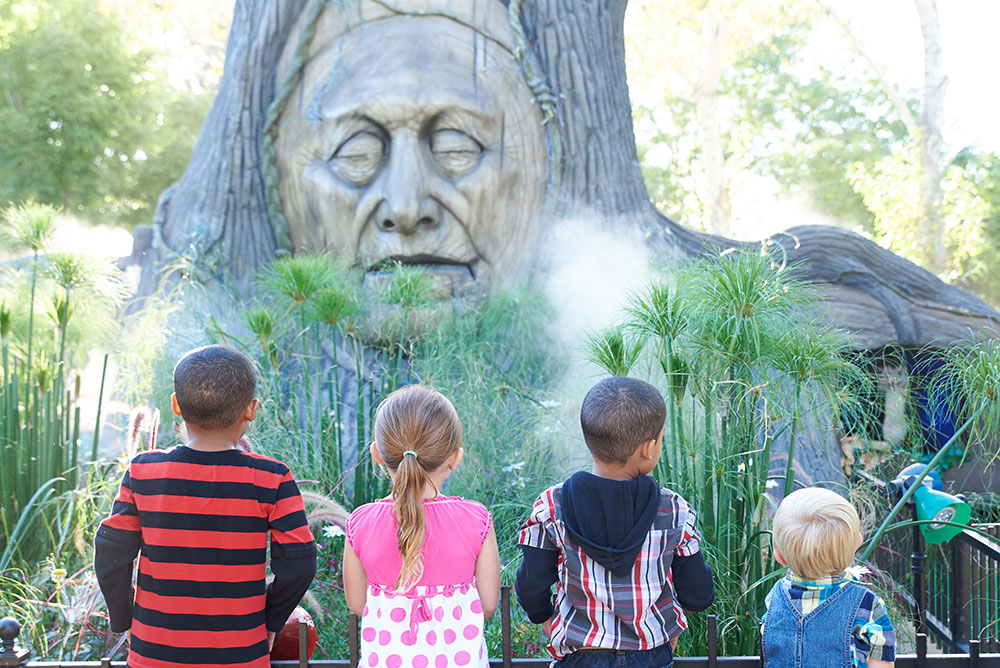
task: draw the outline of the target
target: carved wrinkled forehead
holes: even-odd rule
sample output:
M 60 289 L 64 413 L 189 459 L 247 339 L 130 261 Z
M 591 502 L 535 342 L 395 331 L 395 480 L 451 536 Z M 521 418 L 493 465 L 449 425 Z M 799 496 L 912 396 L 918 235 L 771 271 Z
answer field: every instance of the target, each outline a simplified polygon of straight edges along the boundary
M 489 43 L 482 44 L 483 52 L 491 60 L 498 59 L 512 61 L 515 45 L 507 14 L 507 8 L 500 2 L 472 2 L 468 0 L 361 0 L 350 3 L 331 3 L 316 18 L 307 11 L 302 14 L 290 33 L 276 71 L 276 81 L 280 84 L 297 69 L 329 49 L 335 49 L 342 53 L 348 44 L 361 45 L 367 28 L 385 20 L 398 18 L 415 20 L 413 36 L 424 29 L 419 18 L 446 18 L 458 32 L 468 35 L 472 33 Z M 396 49 L 405 45 L 372 44 L 368 45 L 373 52 Z M 428 39 L 414 40 L 430 48 L 436 46 Z M 413 63 L 418 69 L 422 63 L 418 61 Z M 350 35 L 352 40 L 342 40 Z
M 392 2 L 365 0 L 355 3 L 333 3 L 316 16 L 304 13 L 289 36 L 277 72 L 277 86 L 295 85 L 281 125 L 287 143 L 336 144 L 323 134 L 346 132 L 350 121 L 361 118 L 374 120 L 387 129 L 404 124 L 419 126 L 443 115 L 449 115 L 453 123 L 491 149 L 501 150 L 511 162 L 547 163 L 538 130 L 538 107 L 513 54 L 513 37 L 503 3 L 438 0 L 407 0 Z

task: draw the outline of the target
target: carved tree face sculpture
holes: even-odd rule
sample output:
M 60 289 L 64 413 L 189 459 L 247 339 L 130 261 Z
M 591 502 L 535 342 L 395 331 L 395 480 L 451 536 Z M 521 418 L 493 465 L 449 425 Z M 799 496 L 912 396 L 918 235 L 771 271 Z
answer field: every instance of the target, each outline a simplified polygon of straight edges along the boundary
M 537 242 L 537 216 L 544 190 L 546 159 L 541 115 L 508 49 L 461 22 L 440 16 L 411 17 L 385 12 L 342 35 L 343 15 L 329 8 L 319 22 L 310 57 L 280 121 L 277 150 L 282 200 L 295 249 L 349 254 L 373 273 L 392 260 L 426 265 L 435 277 L 441 298 L 485 291 L 502 280 L 522 275 Z M 285 72 L 291 56 L 286 49 Z M 278 82 L 286 75 L 279 67 Z

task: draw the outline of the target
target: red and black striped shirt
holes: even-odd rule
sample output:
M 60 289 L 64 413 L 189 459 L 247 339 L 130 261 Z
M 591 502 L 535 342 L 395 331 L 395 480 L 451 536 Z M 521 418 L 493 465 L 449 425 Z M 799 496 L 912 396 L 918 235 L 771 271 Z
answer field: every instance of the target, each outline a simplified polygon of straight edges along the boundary
M 275 459 L 235 450 L 208 452 L 178 446 L 170 450 L 144 452 L 134 457 L 123 479 L 110 516 L 101 523 L 95 542 L 95 571 L 106 600 L 113 632 L 131 631 L 128 665 L 133 668 L 164 668 L 178 665 L 227 668 L 268 667 L 267 631 L 279 631 L 310 584 L 316 569 L 316 547 L 306 521 L 302 498 L 289 468 Z M 269 586 L 265 580 L 270 537 L 270 567 L 275 577 Z M 132 581 L 133 563 L 140 556 L 133 603 Z

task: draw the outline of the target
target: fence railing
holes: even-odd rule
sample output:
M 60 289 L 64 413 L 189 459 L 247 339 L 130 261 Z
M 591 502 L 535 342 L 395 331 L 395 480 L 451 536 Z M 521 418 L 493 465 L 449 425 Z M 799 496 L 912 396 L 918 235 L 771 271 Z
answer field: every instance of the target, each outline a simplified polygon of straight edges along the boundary
M 1000 668 L 1000 654 L 981 654 L 979 642 L 973 640 L 968 643 L 968 650 L 960 654 L 927 654 L 927 635 L 917 634 L 916 655 L 896 656 L 895 668 Z M 28 651 L 15 648 L 15 641 L 21 626 L 10 617 L 0 621 L 0 639 L 3 643 L 0 652 L 0 667 L 39 668 L 125 668 L 125 662 L 106 659 L 84 662 L 30 662 Z M 360 648 L 359 620 L 353 613 L 349 618 L 347 633 L 350 656 L 345 660 L 306 660 L 307 627 L 303 622 L 299 627 L 299 661 L 274 661 L 271 668 L 355 668 L 359 664 Z M 703 657 L 676 657 L 673 664 L 677 668 L 761 668 L 763 661 L 758 656 L 718 657 L 718 640 L 716 618 L 708 615 L 707 638 L 708 655 Z M 550 658 L 518 658 L 513 656 L 511 628 L 511 603 L 509 587 L 504 586 L 501 591 L 500 611 L 501 621 L 501 657 L 489 661 L 492 668 L 549 668 Z
M 968 653 L 970 640 L 978 640 L 982 652 L 1000 652 L 1000 524 L 974 524 L 975 531 L 966 530 L 944 544 L 927 546 L 917 526 L 909 532 L 888 533 L 874 559 L 898 587 L 895 592 L 899 600 L 911 610 L 918 630 L 927 630 L 937 645 L 950 651 Z M 860 471 L 862 477 L 879 487 L 887 496 L 892 493 L 884 482 Z M 992 541 L 976 531 L 983 531 L 996 539 Z
M 945 545 L 933 546 L 928 550 L 924 570 L 924 584 L 926 607 L 924 618 L 928 629 L 940 645 L 956 651 L 964 651 L 970 639 L 978 639 L 982 650 L 988 652 L 1000 652 L 1000 540 L 993 541 L 967 529 Z M 1000 524 L 974 526 L 1000 539 Z M 913 593 L 905 599 L 915 613 L 917 609 Z

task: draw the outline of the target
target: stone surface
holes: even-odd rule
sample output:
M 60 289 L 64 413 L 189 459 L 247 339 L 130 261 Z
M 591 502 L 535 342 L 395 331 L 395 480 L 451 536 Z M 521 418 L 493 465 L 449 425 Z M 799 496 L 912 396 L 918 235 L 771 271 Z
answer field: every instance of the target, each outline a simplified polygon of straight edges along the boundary
M 405 14 L 421 3 L 387 3 L 364 1 L 348 9 L 334 2 L 320 16 L 299 81 L 280 119 L 277 144 L 281 198 L 294 248 L 353 256 L 361 266 L 376 271 L 390 260 L 429 266 L 443 296 L 458 296 L 469 291 L 485 291 L 507 278 L 521 278 L 537 244 L 538 212 L 544 192 L 547 163 L 540 112 L 515 62 L 505 8 L 499 3 L 456 3 L 425 16 Z M 291 76 L 297 42 L 289 39 L 276 72 L 279 82 Z

